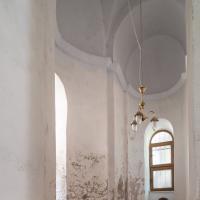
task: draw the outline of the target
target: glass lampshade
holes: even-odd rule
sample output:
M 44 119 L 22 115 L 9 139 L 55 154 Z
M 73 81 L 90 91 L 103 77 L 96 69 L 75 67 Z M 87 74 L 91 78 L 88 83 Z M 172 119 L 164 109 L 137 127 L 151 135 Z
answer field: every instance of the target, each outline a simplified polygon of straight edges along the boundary
M 143 113 L 140 111 L 138 111 L 135 115 L 135 122 L 136 120 L 137 124 L 141 124 L 142 122 L 143 117 Z
M 136 120 L 135 120 L 131 123 L 131 127 L 134 132 L 137 132 L 138 128 Z
M 155 131 L 157 127 L 157 123 L 158 122 L 154 121 L 152 123 L 152 129 Z
M 138 128 L 137 125 L 132 125 L 132 130 L 135 132 L 137 132 Z
M 152 129 L 155 131 L 157 127 L 157 122 L 159 121 L 157 117 L 154 116 L 151 120 L 152 125 Z

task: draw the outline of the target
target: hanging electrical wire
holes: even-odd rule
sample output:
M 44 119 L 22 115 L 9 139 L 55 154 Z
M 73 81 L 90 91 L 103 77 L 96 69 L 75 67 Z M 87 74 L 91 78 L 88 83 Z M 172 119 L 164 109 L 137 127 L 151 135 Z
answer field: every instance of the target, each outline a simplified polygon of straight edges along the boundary
M 137 132 L 138 126 L 139 125 L 149 117 L 145 114 L 145 109 L 144 111 L 145 105 L 144 97 L 146 89 L 146 88 L 143 84 L 143 75 L 142 70 L 143 64 L 142 60 L 143 56 L 143 33 L 142 14 L 142 0 L 139 0 L 139 15 L 140 33 L 140 41 L 139 39 L 134 19 L 134 15 L 131 8 L 130 0 L 127 0 L 128 4 L 130 19 L 133 27 L 133 31 L 138 45 L 140 57 L 139 72 L 139 88 L 138 88 L 140 95 L 140 101 L 138 105 L 138 109 L 134 116 L 134 118 L 131 124 L 131 126 L 134 132 Z M 152 126 L 153 130 L 156 130 L 156 125 L 159 120 L 158 119 L 154 111 L 151 111 L 148 113 L 152 115 L 150 121 L 152 124 Z
M 129 15 L 133 30 L 139 50 L 140 57 L 139 72 L 139 85 L 142 85 L 143 81 L 142 72 L 142 48 L 143 38 L 143 34 L 142 17 L 142 0 L 140 0 L 140 31 L 141 37 L 140 41 L 139 38 L 136 28 L 134 17 L 134 15 L 132 11 L 131 6 L 130 0 L 127 0 L 129 11 Z

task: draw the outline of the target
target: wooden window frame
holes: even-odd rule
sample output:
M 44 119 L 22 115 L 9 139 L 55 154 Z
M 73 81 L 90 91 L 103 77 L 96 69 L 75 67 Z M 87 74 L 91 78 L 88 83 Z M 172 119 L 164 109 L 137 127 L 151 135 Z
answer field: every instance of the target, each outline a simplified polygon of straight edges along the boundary
M 149 153 L 150 151 L 149 157 L 150 175 L 150 187 L 151 191 L 174 191 L 174 138 L 172 134 L 172 133 L 167 130 L 159 130 L 155 132 L 151 138 L 149 148 Z M 171 163 L 167 164 L 153 165 L 152 162 L 152 148 L 155 147 L 159 147 L 166 146 L 169 145 L 171 146 Z M 154 183 L 153 172 L 155 171 L 168 170 L 169 168 L 172 172 L 172 187 L 168 188 L 154 188 Z M 172 139 L 172 141 L 163 142 L 157 143 L 151 143 L 153 138 L 155 135 L 160 133 L 161 132 L 166 132 L 171 135 Z

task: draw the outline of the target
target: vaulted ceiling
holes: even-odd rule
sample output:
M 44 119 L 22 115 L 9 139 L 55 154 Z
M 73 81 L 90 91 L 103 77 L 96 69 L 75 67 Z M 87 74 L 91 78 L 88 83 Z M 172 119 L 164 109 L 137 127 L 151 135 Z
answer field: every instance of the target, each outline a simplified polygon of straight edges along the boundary
M 138 82 L 139 53 L 130 18 L 127 0 L 86 0 L 82 1 L 78 0 L 57 0 L 57 20 L 58 28 L 64 40 L 79 49 L 88 53 L 100 56 L 109 56 L 119 63 L 125 76 L 127 81 L 136 89 Z M 148 85 L 148 93 L 152 94 L 162 92 L 167 90 L 174 86 L 179 80 L 181 75 L 185 70 L 186 42 L 185 17 L 185 0 L 143 0 L 143 18 L 144 38 L 143 75 L 144 83 Z M 139 15 L 139 0 L 131 0 L 132 11 L 139 36 L 140 36 Z

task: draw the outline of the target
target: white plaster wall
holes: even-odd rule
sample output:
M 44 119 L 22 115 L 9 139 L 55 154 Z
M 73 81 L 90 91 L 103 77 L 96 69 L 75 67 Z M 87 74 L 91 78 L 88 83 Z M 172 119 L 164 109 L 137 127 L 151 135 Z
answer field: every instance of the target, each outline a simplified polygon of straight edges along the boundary
M 62 53 L 58 48 L 56 54 L 56 71 L 59 76 L 64 83 L 68 100 L 68 136 L 71 142 L 70 146 L 69 153 L 73 153 L 74 149 L 82 151 L 83 150 L 89 152 L 92 150 L 96 150 L 96 153 L 107 153 L 107 148 L 104 142 L 105 142 L 107 137 L 106 132 L 107 121 L 106 116 L 107 112 L 106 111 L 107 100 L 106 95 L 106 79 L 107 77 L 106 72 L 106 68 L 103 68 L 94 66 L 90 66 L 75 59 L 67 55 Z M 91 141 L 95 141 L 98 139 L 98 143 L 93 143 L 91 142 L 88 146 L 88 138 Z M 79 145 L 78 141 L 82 141 Z
M 188 28 L 187 26 L 188 36 L 188 53 L 189 51 L 188 60 L 188 71 L 189 77 L 187 85 L 187 91 L 188 115 L 188 119 L 187 117 L 189 123 L 188 130 L 190 130 L 190 134 L 188 138 L 189 142 L 188 148 L 189 150 L 189 159 L 188 172 L 189 176 L 188 183 L 189 192 L 188 199 L 192 199 L 199 200 L 200 198 L 200 158 L 199 154 L 200 146 L 200 125 L 199 121 L 200 105 L 200 97 L 199 93 L 200 85 L 199 75 L 200 71 L 200 59 L 199 55 L 200 49 L 200 11 L 199 13 L 200 7 L 200 2 L 197 0 L 187 1 L 188 8 L 187 10 Z
M 0 172 L 1 176 L 0 183 L 0 199 L 9 200 L 13 199 L 18 200 L 38 200 L 51 199 L 55 196 L 54 185 L 54 164 L 48 153 L 53 157 L 53 147 L 51 146 L 53 142 L 53 106 L 52 89 L 53 83 L 52 78 L 53 46 L 53 21 L 54 16 L 52 11 L 54 6 L 53 0 L 49 1 L 21 0 L 23 1 L 0 1 L 0 8 L 1 25 L 0 36 L 0 78 L 1 82 L 0 87 L 0 108 L 1 112 L 0 119 L 1 132 L 0 149 Z M 45 153 L 50 145 L 51 152 Z M 46 163 L 49 169 L 44 168 Z
M 70 165 L 75 162 L 76 164 L 82 162 L 77 155 L 80 151 L 85 155 L 92 153 L 96 155 L 103 155 L 105 159 L 101 162 L 102 164 L 90 172 L 95 176 L 102 177 L 101 181 L 108 180 L 109 186 L 108 185 L 109 194 L 114 191 L 114 198 L 122 199 L 126 198 L 127 192 L 130 199 L 144 200 L 144 135 L 147 122 L 142 125 L 137 133 L 132 135 L 130 124 L 133 118 L 133 114 L 137 109 L 138 99 L 134 98 L 127 92 L 123 89 L 125 85 L 122 86 L 123 81 L 117 77 L 113 69 L 118 66 L 113 63 L 110 69 L 107 65 L 101 66 L 93 64 L 87 64 L 76 56 L 62 52 L 61 50 L 57 49 L 56 58 L 56 71 L 64 83 L 69 101 L 69 119 L 67 132 L 68 136 L 68 141 Z M 186 173 L 186 153 L 184 148 L 187 143 L 185 139 L 186 135 L 185 100 L 185 87 L 183 87 L 174 94 L 164 99 L 147 101 L 146 110 L 155 110 L 159 117 L 168 119 L 174 127 L 175 137 L 175 192 L 166 194 L 169 198 L 173 197 L 177 200 L 185 199 L 186 192 L 186 176 L 181 176 Z M 68 166 L 68 184 L 73 183 L 73 166 Z M 155 192 L 150 199 L 154 199 L 161 195 Z M 126 177 L 128 177 L 128 189 L 126 185 Z M 68 188 L 68 193 L 73 193 L 71 188 Z M 72 195 L 69 199 L 77 199 Z M 81 174 L 79 170 L 78 174 L 79 178 Z M 112 193 L 108 198 L 112 198 Z
M 127 115 L 128 120 L 127 124 L 128 128 L 127 127 L 128 135 L 128 184 L 129 182 L 128 191 L 128 195 L 130 199 L 132 199 L 143 200 L 144 198 L 144 132 L 146 124 L 147 123 L 144 124 L 139 128 L 137 133 L 134 133 L 131 128 L 130 123 L 132 122 L 134 113 L 137 111 L 138 107 L 138 100 L 127 94 Z
M 187 174 L 186 170 L 187 150 L 185 147 L 187 142 L 186 140 L 187 136 L 188 133 L 186 128 L 187 124 L 185 117 L 186 113 L 185 91 L 186 93 L 185 87 L 182 87 L 177 93 L 163 100 L 157 101 L 147 102 L 147 109 L 151 109 L 155 110 L 157 114 L 160 118 L 164 118 L 170 121 L 172 124 L 174 130 L 175 148 L 175 191 L 173 192 L 162 193 L 156 192 L 150 194 L 152 200 L 161 196 L 165 196 L 169 198 L 171 200 L 182 200 L 186 199 L 186 178 Z
M 94 155 L 102 155 L 105 159 L 101 161 L 100 165 L 90 170 L 91 175 L 101 178 L 97 181 L 108 181 L 109 185 L 107 190 L 109 196 L 101 196 L 101 198 L 116 199 L 122 199 L 127 198 L 127 188 L 128 152 L 127 144 L 128 140 L 127 129 L 129 125 L 127 118 L 127 94 L 123 89 L 117 76 L 105 66 L 95 66 L 81 61 L 57 49 L 56 54 L 56 73 L 58 74 L 65 86 L 68 102 L 68 119 L 67 134 L 68 158 L 69 162 L 67 168 L 68 195 L 69 199 L 77 199 L 77 193 L 80 197 L 74 186 L 76 179 L 74 176 L 74 163 L 81 165 L 81 160 L 79 157 L 80 152 L 85 155 L 93 154 Z M 80 185 L 84 183 L 81 168 L 77 173 Z
M 102 165 L 94 169 L 91 173 L 96 176 L 101 177 L 103 181 L 108 179 L 109 187 L 109 192 L 114 192 L 114 198 L 123 199 L 128 195 L 130 199 L 144 200 L 144 194 L 145 185 L 144 176 L 144 138 L 147 121 L 142 125 L 137 133 L 133 134 L 130 125 L 133 117 L 133 113 L 137 110 L 138 100 L 123 90 L 121 83 L 116 75 L 105 67 L 86 64 L 78 59 L 64 53 L 57 49 L 56 60 L 56 71 L 61 78 L 65 86 L 69 103 L 68 126 L 67 135 L 68 133 L 68 152 L 70 163 L 74 162 L 78 156 L 76 155 L 80 152 L 87 155 L 91 153 L 98 155 L 103 155 L 105 159 L 101 161 Z M 186 129 L 187 124 L 185 114 L 186 114 L 185 101 L 186 94 L 184 86 L 176 93 L 164 99 L 156 100 L 147 100 L 146 110 L 155 110 L 159 117 L 167 119 L 172 123 L 174 129 L 175 141 L 175 192 L 161 193 L 158 192 L 149 194 L 147 190 L 147 198 L 153 200 L 166 194 L 169 199 L 182 200 L 186 199 L 186 169 L 187 161 L 186 157 L 187 151 L 185 147 L 187 143 L 186 138 L 187 134 Z M 72 174 L 72 166 L 68 166 L 68 184 L 73 183 L 74 178 Z M 68 187 L 68 194 L 72 190 Z M 126 183 L 128 177 L 128 189 Z M 109 198 L 113 197 L 110 194 Z
M 115 139 L 114 145 L 115 151 L 115 160 L 114 158 L 115 164 L 115 199 L 125 199 L 127 187 L 127 149 L 127 133 L 126 129 L 127 127 L 126 108 L 127 104 L 126 97 L 126 92 L 123 90 L 117 77 L 115 75 L 113 87 L 114 93 L 114 114 L 113 119 L 114 117 L 114 125 L 115 135 L 114 139 Z
M 106 190 L 100 194 L 100 197 L 95 193 L 101 200 L 107 198 L 107 191 L 106 186 L 108 178 L 107 157 L 108 152 L 107 139 L 107 68 L 103 67 L 93 66 L 80 61 L 66 54 L 57 49 L 56 54 L 56 72 L 61 79 L 65 87 L 68 101 L 67 144 L 68 163 L 67 170 L 68 199 L 74 199 L 83 198 L 84 195 L 93 195 L 86 183 L 89 181 L 92 183 L 96 182 L 101 185 L 96 190 Z M 78 187 L 74 186 L 78 184 Z
M 129 135 L 133 135 L 129 137 L 128 146 L 128 163 L 129 185 L 129 198 L 132 196 L 133 199 L 146 199 L 155 200 L 161 197 L 165 196 L 172 200 L 182 200 L 186 199 L 186 195 L 187 165 L 188 160 L 187 159 L 187 148 L 185 148 L 187 143 L 187 136 L 189 133 L 187 132 L 186 109 L 186 89 L 184 85 L 177 93 L 164 99 L 149 101 L 151 100 L 146 101 L 146 111 L 155 110 L 157 114 L 160 118 L 164 118 L 168 120 L 172 123 L 174 129 L 175 145 L 175 192 L 148 192 L 149 179 L 144 181 L 145 174 L 144 173 L 144 169 L 148 170 L 149 166 L 145 166 L 144 159 L 144 144 L 145 130 L 149 122 L 146 122 L 140 126 L 138 132 L 134 134 L 131 130 L 130 125 L 128 128 Z M 128 120 L 130 123 L 133 117 L 133 113 L 137 110 L 138 99 L 133 98 L 129 95 L 127 109 Z M 133 185 L 138 183 L 140 189 L 134 189 Z M 131 184 L 131 180 L 133 180 L 134 184 Z M 144 195 L 144 188 L 146 193 L 144 197 Z
M 0 183 L 0 198 L 7 200 L 13 199 L 22 200 L 31 200 L 55 199 L 55 153 L 53 105 L 53 82 L 54 76 L 52 67 L 53 59 L 53 39 L 54 5 L 53 1 L 42 1 L 24 0 L 19 2 L 2 1 L 0 5 L 1 27 L 5 27 L 0 31 L 0 51 L 1 59 L 0 77 L 1 81 L 0 92 L 0 105 L 1 111 L 0 122 L 1 126 L 0 155 L 0 169 L 2 173 Z M 113 164 L 116 175 L 115 184 L 122 173 L 125 177 L 128 169 L 129 187 L 129 197 L 143 200 L 144 168 L 144 126 L 133 138 L 128 140 L 128 149 L 126 149 L 126 133 L 130 133 L 129 123 L 132 119 L 132 114 L 137 108 L 137 101 L 123 91 L 117 79 L 113 78 L 113 88 L 108 88 L 108 76 L 106 66 L 102 68 L 83 63 L 71 57 L 64 55 L 59 49 L 56 54 L 56 71 L 64 82 L 69 102 L 68 128 L 67 132 L 68 140 L 68 153 L 71 164 L 68 168 L 68 180 L 73 182 L 73 167 L 79 167 L 79 160 L 82 166 L 90 166 L 85 175 L 90 175 L 86 181 L 97 175 L 100 182 L 106 185 L 108 177 L 108 164 L 109 146 L 108 139 L 110 132 L 108 127 L 109 117 L 113 118 L 114 144 Z M 185 120 L 185 88 L 182 88 L 179 92 L 163 100 L 147 102 L 147 110 L 153 108 L 159 116 L 170 120 L 174 126 L 175 138 L 175 190 L 174 195 L 176 200 L 184 200 L 186 195 L 186 175 L 185 160 L 184 147 L 186 143 Z M 195 127 L 198 132 L 198 113 L 195 112 Z M 108 114 L 108 105 L 114 103 L 111 115 Z M 113 101 L 108 102 L 108 96 L 109 92 L 113 92 Z M 194 108 L 198 108 L 198 96 L 196 96 Z M 81 181 L 85 179 L 84 174 L 80 171 Z M 104 199 L 107 195 L 107 191 L 100 196 Z M 193 89 L 198 92 L 198 85 Z M 195 66 L 199 64 L 198 57 Z M 72 193 L 72 200 L 76 198 Z M 139 183 L 139 190 L 136 188 Z

